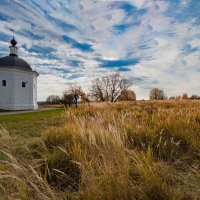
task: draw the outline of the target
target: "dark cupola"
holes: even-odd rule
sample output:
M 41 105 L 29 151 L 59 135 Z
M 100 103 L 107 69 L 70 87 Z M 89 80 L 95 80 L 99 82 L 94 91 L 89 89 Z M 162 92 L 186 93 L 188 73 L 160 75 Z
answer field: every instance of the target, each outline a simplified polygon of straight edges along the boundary
M 15 40 L 14 35 L 12 39 L 10 42 L 12 46 L 16 46 L 17 45 L 17 41 Z
M 10 48 L 10 52 L 9 56 L 14 56 L 18 57 L 18 54 L 17 50 L 18 52 L 18 47 L 15 45 L 17 45 L 17 41 L 15 40 L 14 35 L 10 42 L 11 44 L 12 45 L 8 48 Z

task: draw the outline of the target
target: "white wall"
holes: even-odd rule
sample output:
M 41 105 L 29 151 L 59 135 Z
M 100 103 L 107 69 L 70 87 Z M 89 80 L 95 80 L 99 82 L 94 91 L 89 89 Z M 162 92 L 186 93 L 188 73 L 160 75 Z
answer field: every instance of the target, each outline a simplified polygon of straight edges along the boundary
M 14 69 L 2 68 L 1 66 L 0 71 L 0 109 L 11 110 L 25 110 L 36 109 L 38 108 L 37 101 L 37 74 L 34 72 L 30 72 L 22 70 Z M 2 86 L 2 80 L 6 80 L 6 86 Z M 22 82 L 26 82 L 26 88 L 22 87 Z

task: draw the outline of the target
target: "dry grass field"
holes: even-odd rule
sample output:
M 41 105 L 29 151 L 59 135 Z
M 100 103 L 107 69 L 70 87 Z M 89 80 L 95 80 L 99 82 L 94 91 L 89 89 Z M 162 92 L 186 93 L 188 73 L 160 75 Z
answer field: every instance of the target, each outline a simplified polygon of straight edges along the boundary
M 0 122 L 3 126 L 1 128 L 0 149 L 0 199 L 5 200 L 17 199 L 26 200 L 30 199 L 37 200 L 51 199 L 60 200 L 163 200 L 200 200 L 200 101 L 142 101 L 111 104 L 112 103 L 83 105 L 78 108 L 71 108 L 65 111 L 49 111 L 48 115 L 30 116 L 26 115 L 1 117 Z

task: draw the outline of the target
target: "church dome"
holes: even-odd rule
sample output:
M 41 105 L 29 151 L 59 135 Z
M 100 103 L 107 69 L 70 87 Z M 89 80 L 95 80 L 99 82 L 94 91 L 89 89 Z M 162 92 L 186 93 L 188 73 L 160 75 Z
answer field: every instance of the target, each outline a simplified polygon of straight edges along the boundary
M 13 69 L 18 69 L 32 72 L 33 71 L 29 64 L 25 61 L 23 59 L 19 58 L 16 56 L 6 56 L 1 58 L 0 59 L 0 68 L 4 67 L 12 69 L 15 68 Z

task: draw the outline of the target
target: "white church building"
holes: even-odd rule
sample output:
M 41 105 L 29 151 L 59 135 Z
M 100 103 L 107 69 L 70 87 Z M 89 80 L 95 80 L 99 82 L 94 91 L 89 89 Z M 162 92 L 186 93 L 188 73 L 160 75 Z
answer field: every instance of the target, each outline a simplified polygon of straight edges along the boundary
M 18 57 L 18 51 L 17 42 L 14 37 L 11 41 L 10 52 L 9 56 L 7 56 L 0 58 L 0 109 L 5 110 L 34 110 L 38 108 L 37 101 L 37 77 L 40 75 L 35 71 L 33 71 L 29 64 L 25 61 L 22 59 Z

